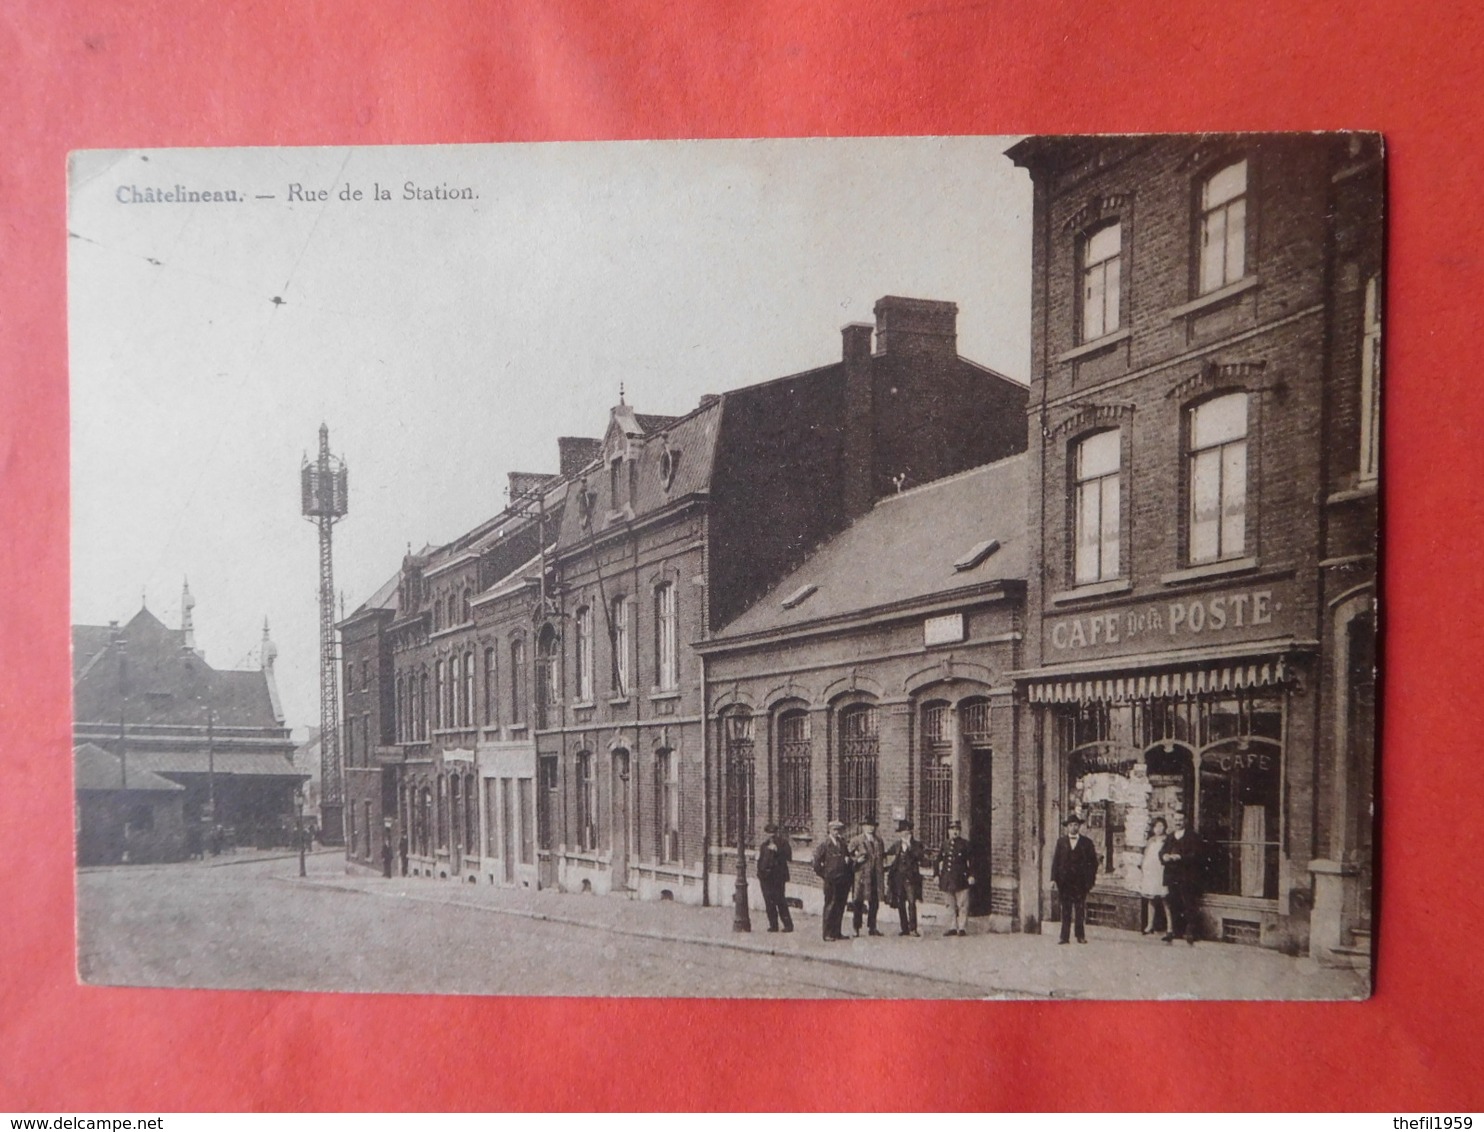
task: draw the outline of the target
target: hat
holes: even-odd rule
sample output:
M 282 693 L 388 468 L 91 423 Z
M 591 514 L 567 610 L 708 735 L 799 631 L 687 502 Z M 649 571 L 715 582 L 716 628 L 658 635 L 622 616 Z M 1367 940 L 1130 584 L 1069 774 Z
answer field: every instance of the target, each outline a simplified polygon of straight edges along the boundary
M 1072 813 L 1065 818 L 1062 824 L 1066 826 L 1074 823 L 1079 825 L 1084 823 L 1084 819 L 1076 813 Z
M 845 828 L 845 826 L 843 822 L 836 820 L 828 823 L 828 829 L 832 831 L 837 830 L 841 830 Z
M 764 830 L 765 833 L 770 834 L 776 833 L 778 828 L 775 824 L 769 824 L 765 825 Z
M 909 820 L 902 819 L 897 821 L 896 828 L 898 832 L 907 831 L 911 831 L 913 828 L 913 823 Z
M 859 824 L 865 826 L 865 825 L 874 826 L 878 824 L 877 819 L 873 816 L 867 816 L 860 820 Z
M 955 819 L 948 822 L 948 829 L 962 829 L 962 821 Z

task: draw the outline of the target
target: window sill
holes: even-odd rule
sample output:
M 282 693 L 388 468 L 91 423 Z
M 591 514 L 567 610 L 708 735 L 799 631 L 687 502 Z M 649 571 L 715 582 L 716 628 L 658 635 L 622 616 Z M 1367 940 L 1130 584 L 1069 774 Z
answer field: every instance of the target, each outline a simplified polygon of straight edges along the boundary
M 681 696 L 680 689 L 653 689 L 648 697 L 651 702 L 656 701 L 678 700 Z
M 1059 363 L 1065 363 L 1100 352 L 1130 339 L 1131 335 L 1130 329 L 1125 327 L 1056 355 L 1055 360 Z
M 1059 605 L 1104 596 L 1128 592 L 1131 588 L 1131 580 L 1127 578 L 1119 578 L 1106 581 L 1078 586 L 1070 590 L 1057 592 L 1050 595 L 1049 602 L 1054 605 Z
M 1177 585 L 1182 583 L 1255 571 L 1259 565 L 1257 558 L 1246 557 L 1202 564 L 1161 575 L 1160 582 L 1165 585 Z
M 571 705 L 571 709 L 575 711 L 592 710 L 596 705 L 596 700 L 588 700 L 574 701 Z
M 612 697 L 607 700 L 609 705 L 614 707 L 625 706 L 630 703 L 630 698 L 626 694 L 621 696 Z
M 1171 322 L 1192 314 L 1197 313 L 1256 288 L 1259 284 L 1259 279 L 1251 274 L 1241 279 L 1218 289 L 1202 295 L 1184 304 L 1170 309 L 1167 313 Z
M 1326 499 L 1326 504 L 1330 505 L 1370 498 L 1377 495 L 1379 485 L 1377 480 L 1370 480 L 1359 484 L 1353 488 L 1332 493 Z

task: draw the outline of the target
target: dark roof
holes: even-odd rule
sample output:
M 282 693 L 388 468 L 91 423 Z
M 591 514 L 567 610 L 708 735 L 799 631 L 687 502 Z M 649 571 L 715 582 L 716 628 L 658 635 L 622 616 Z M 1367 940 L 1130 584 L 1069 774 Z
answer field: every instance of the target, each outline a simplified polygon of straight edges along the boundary
M 116 630 L 106 626 L 74 625 L 72 630 L 73 674 L 74 683 L 85 672 L 90 664 L 102 655 L 111 641 Z
M 116 756 L 91 743 L 83 743 L 74 749 L 75 779 L 74 790 L 109 791 L 126 790 L 145 792 L 178 792 L 184 790 L 184 786 L 170 781 L 131 761 L 127 773 L 127 786 L 124 782 L 124 768 Z
M 654 414 L 636 414 L 635 418 L 641 429 L 648 435 L 665 429 L 672 425 L 681 418 L 677 416 L 670 416 Z
M 296 768 L 286 753 L 280 754 L 264 751 L 209 751 L 199 748 L 173 750 L 137 749 L 131 745 L 127 750 L 128 770 L 131 786 L 137 769 L 161 775 L 204 775 L 262 777 L 290 777 L 302 780 L 308 776 Z
M 930 599 L 985 582 L 1025 580 L 1028 567 L 1026 457 L 1019 454 L 885 498 L 821 548 L 713 639 L 727 640 Z M 990 539 L 1000 545 L 989 552 Z

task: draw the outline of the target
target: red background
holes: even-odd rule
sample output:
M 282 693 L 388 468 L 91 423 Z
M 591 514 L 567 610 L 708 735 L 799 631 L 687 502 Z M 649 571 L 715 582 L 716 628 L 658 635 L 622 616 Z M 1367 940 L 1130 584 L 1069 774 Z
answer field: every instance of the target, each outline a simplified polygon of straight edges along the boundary
M 1480 299 L 1484 292 L 1481 8 L 1472 3 L 1225 4 L 1179 1 L 895 4 L 870 2 L 415 3 L 0 0 L 0 822 L 0 1110 L 420 1109 L 590 1106 L 635 1108 L 1481 1108 L 1484 987 L 1477 960 L 1481 923 L 1478 753 L 1466 737 L 1481 734 L 1480 529 Z M 965 133 L 1326 129 L 1382 129 L 1390 151 L 1383 868 L 1377 995 L 1369 1003 L 1336 1005 L 792 1003 L 434 998 L 94 989 L 74 984 L 69 736 L 65 154 L 74 148 L 427 143 L 515 140 Z

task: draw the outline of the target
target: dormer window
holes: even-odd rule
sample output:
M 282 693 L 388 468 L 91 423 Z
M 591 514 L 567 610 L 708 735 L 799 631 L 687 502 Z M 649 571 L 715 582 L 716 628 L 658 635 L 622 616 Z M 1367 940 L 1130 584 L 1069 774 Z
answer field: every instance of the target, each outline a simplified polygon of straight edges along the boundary
M 611 461 L 609 466 L 610 482 L 610 493 L 611 507 L 616 510 L 622 505 L 620 496 L 621 476 L 621 467 L 622 461 L 620 457 L 615 456 Z

